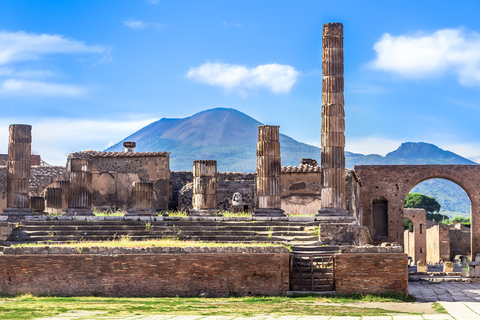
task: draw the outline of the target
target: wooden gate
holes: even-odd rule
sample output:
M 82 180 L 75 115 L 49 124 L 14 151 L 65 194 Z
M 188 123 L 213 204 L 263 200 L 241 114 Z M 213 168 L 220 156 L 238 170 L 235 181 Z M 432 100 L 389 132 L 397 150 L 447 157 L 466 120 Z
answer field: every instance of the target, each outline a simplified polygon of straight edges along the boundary
M 335 288 L 334 283 L 333 255 L 290 255 L 290 291 L 334 291 Z

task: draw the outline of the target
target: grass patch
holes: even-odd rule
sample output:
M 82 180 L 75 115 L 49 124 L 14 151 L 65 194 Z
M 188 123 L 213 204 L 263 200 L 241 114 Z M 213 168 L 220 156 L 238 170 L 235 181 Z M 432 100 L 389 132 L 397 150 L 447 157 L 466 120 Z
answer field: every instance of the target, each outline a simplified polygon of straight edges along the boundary
M 105 210 L 104 211 L 94 210 L 93 212 L 95 216 L 103 216 L 101 217 L 110 216 L 123 216 L 127 213 L 125 211 L 119 210 L 115 211 Z
M 40 297 L 29 295 L 22 295 L 14 297 L 0 297 L 0 319 L 32 319 L 36 317 L 44 317 L 56 315 L 73 310 L 77 311 L 102 312 L 101 314 L 88 316 L 89 319 L 117 316 L 161 314 L 183 315 L 220 316 L 241 316 L 267 315 L 271 316 L 292 315 L 320 315 L 343 316 L 376 316 L 389 315 L 391 311 L 375 308 L 361 308 L 341 306 L 322 305 L 322 303 L 341 302 L 338 297 L 278 297 L 202 298 L 113 298 L 91 297 Z M 390 301 L 380 297 L 381 301 Z
M 254 247 L 269 247 L 276 246 L 274 247 L 284 246 L 280 244 L 254 242 L 244 243 L 234 242 L 230 243 L 194 241 L 183 241 L 172 239 L 155 239 L 138 241 L 134 241 L 129 237 L 123 236 L 117 240 L 109 241 L 87 241 L 66 243 L 51 245 L 48 246 L 53 247 L 72 247 L 77 248 L 97 246 L 98 247 L 129 247 L 127 248 L 136 247 Z M 17 244 L 11 246 L 13 247 L 44 247 L 45 244 L 28 243 L 24 244 Z
M 433 305 L 433 309 L 438 313 L 442 313 L 446 314 L 448 313 L 442 305 L 438 302 L 434 302 Z

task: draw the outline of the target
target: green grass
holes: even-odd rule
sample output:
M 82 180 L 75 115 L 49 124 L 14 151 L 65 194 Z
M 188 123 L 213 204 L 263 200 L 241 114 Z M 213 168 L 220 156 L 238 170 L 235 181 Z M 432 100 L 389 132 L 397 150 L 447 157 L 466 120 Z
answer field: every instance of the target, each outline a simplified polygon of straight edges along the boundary
M 0 297 L 0 319 L 32 319 L 38 317 L 44 317 L 56 315 L 70 311 L 87 311 L 92 312 L 97 311 L 103 313 L 93 316 L 89 314 L 88 319 L 117 316 L 160 314 L 215 316 L 233 316 L 248 317 L 256 315 L 268 315 L 272 316 L 291 315 L 320 315 L 343 316 L 378 316 L 391 314 L 391 311 L 375 308 L 361 308 L 331 305 L 325 305 L 321 303 L 360 301 L 353 298 L 337 297 L 268 297 L 216 298 L 116 298 L 90 297 L 38 297 L 27 294 L 14 297 Z M 391 301 L 391 299 L 379 296 L 374 299 L 371 297 L 361 301 Z
M 435 302 L 434 304 L 433 302 L 433 309 L 438 313 L 444 313 L 444 314 L 448 313 L 444 308 L 439 302 Z
M 280 244 L 271 243 L 251 242 L 247 243 L 233 242 L 232 243 L 228 242 L 224 243 L 218 242 L 186 241 L 182 241 L 171 239 L 155 239 L 138 241 L 134 241 L 127 236 L 121 236 L 118 240 L 110 241 L 92 241 L 74 242 L 61 244 L 49 245 L 51 247 L 90 247 L 94 246 L 101 247 L 175 247 L 250 247 L 254 246 L 259 247 L 284 246 Z M 44 247 L 45 244 L 28 243 L 24 244 L 20 244 L 12 245 L 12 247 Z

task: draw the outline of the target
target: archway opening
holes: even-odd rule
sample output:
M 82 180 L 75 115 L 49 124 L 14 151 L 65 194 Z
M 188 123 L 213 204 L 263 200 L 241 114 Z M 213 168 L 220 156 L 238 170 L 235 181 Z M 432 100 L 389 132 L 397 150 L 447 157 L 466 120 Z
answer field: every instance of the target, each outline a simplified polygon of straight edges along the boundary
M 372 204 L 373 222 L 373 239 L 378 240 L 388 239 L 388 201 L 382 197 L 381 199 L 377 199 L 373 200 Z
M 426 219 L 425 230 L 421 231 L 426 233 L 426 248 L 427 254 L 426 259 L 428 263 L 435 264 L 441 261 L 454 261 L 462 255 L 471 256 L 471 241 L 470 230 L 471 202 L 469 197 L 462 187 L 451 181 L 444 179 L 435 178 L 424 181 L 418 184 L 410 191 L 405 200 L 405 207 L 416 208 L 424 208 L 426 212 Z

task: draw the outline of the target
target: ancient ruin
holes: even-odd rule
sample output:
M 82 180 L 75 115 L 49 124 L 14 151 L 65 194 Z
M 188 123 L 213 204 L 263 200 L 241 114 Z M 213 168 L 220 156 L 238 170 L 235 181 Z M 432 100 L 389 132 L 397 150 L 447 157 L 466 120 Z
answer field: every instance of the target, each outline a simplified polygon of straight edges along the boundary
M 344 130 L 345 132 L 344 91 L 344 80 L 343 75 L 344 71 L 343 56 L 343 25 L 339 23 L 328 23 L 323 26 L 323 41 L 322 64 L 323 75 L 322 88 L 322 136 L 321 140 L 322 152 L 321 158 L 322 172 L 322 177 L 321 208 L 318 213 L 323 215 L 346 214 L 345 189 L 345 184 L 344 180 L 345 172 L 345 157 L 344 153 L 345 141 Z
M 281 160 L 280 153 L 279 130 L 279 126 L 265 126 L 258 126 L 257 161 L 256 178 L 257 208 L 254 215 L 261 216 L 284 216 L 284 212 L 281 208 L 281 195 L 280 182 Z
M 10 217 L 31 215 L 29 191 L 29 184 L 31 169 L 31 135 L 32 126 L 28 125 L 11 125 L 9 129 L 8 161 L 7 164 L 7 206 L 2 213 Z
M 455 256 L 470 255 L 474 257 L 480 253 L 479 211 L 480 207 L 480 166 L 459 165 L 445 166 L 431 165 L 355 166 L 355 170 L 345 169 L 345 116 L 344 105 L 343 24 L 327 23 L 323 28 L 322 138 L 321 167 L 315 159 L 302 159 L 298 166 L 281 167 L 279 126 L 262 125 L 258 127 L 257 164 L 256 173 L 217 172 L 217 165 L 222 159 L 193 161 L 193 171 L 170 171 L 170 152 L 135 152 L 136 141 L 126 141 L 122 152 L 83 151 L 69 154 L 66 167 L 40 167 L 40 161 L 31 161 L 31 125 L 10 125 L 9 149 L 5 167 L 0 165 L 0 219 L 0 240 L 1 244 L 111 240 L 123 235 L 138 240 L 165 238 L 196 241 L 277 243 L 290 246 L 291 252 L 282 247 L 171 248 L 153 247 L 139 249 L 90 247 L 81 252 L 68 248 L 57 249 L 48 246 L 32 250 L 12 247 L 4 249 L 0 259 L 0 285 L 2 293 L 17 294 L 26 291 L 41 294 L 94 294 L 114 296 L 143 295 L 173 295 L 196 296 L 210 290 L 211 296 L 266 294 L 284 295 L 287 290 L 316 291 L 333 291 L 344 294 L 393 292 L 408 294 L 408 255 L 420 271 L 428 271 L 427 263 L 453 260 Z M 427 222 L 424 210 L 408 210 L 403 207 L 406 196 L 416 184 L 430 178 L 445 178 L 458 184 L 467 192 L 472 204 L 472 226 L 470 230 Z M 6 263 L 24 272 L 12 281 L 3 276 Z M 480 277 L 480 257 L 472 264 L 473 276 Z M 414 224 L 413 232 L 404 231 L 404 218 L 409 218 Z M 109 281 L 118 281 L 118 286 L 103 285 L 92 273 Z M 116 215 L 94 215 L 94 211 L 110 211 Z M 219 215 L 223 210 L 239 213 L 235 216 Z M 40 280 L 30 275 L 40 271 L 46 276 Z M 174 217 L 165 213 L 175 209 L 182 212 Z M 232 283 L 224 280 L 232 274 L 239 275 Z M 444 272 L 451 272 L 453 264 L 446 262 Z M 17 225 L 5 222 L 7 219 L 22 222 Z M 69 280 L 76 277 L 81 280 L 74 283 Z M 53 269 L 50 261 L 58 261 Z M 119 263 L 126 268 L 119 271 Z

